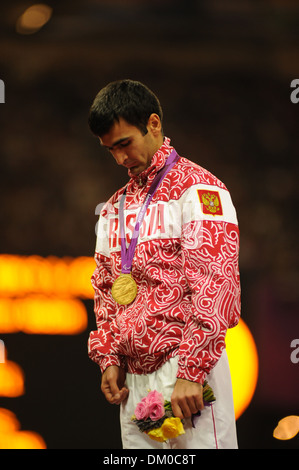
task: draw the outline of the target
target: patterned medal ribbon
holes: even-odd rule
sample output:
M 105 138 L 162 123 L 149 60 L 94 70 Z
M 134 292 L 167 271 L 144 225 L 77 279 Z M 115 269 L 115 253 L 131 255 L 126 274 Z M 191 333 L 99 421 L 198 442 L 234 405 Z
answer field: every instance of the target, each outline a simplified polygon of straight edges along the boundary
M 119 216 L 121 236 L 121 260 L 122 266 L 120 275 L 114 282 L 112 288 L 112 296 L 117 303 L 123 305 L 130 304 L 135 298 L 137 294 L 137 285 L 131 274 L 132 264 L 135 251 L 139 235 L 140 228 L 147 209 L 158 187 L 166 175 L 180 158 L 176 151 L 174 149 L 169 156 L 164 167 L 158 172 L 153 181 L 146 196 L 145 200 L 138 214 L 134 230 L 128 249 L 126 247 L 124 217 L 124 203 L 126 195 L 126 188 L 120 201 L 119 212 Z

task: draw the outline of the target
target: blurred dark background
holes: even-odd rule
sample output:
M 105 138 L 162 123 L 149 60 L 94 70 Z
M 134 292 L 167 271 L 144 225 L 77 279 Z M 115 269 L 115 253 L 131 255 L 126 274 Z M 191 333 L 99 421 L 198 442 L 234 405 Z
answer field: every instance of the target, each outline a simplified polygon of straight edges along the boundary
M 271 435 L 279 420 L 288 415 L 299 415 L 299 365 L 291 362 L 291 341 L 299 336 L 298 201 L 298 127 L 299 105 L 291 101 L 291 81 L 299 77 L 299 6 L 297 1 L 285 0 L 244 1 L 198 0 L 108 0 L 63 0 L 46 2 L 54 9 L 50 21 L 35 34 L 21 34 L 16 31 L 16 21 L 31 2 L 2 0 L 0 8 L 0 78 L 5 82 L 5 103 L 0 104 L 0 171 L 1 177 L 0 252 L 20 255 L 93 256 L 95 240 L 96 207 L 128 180 L 125 170 L 117 166 L 90 133 L 87 123 L 88 109 L 98 90 L 112 80 L 129 77 L 144 82 L 159 96 L 164 112 L 164 130 L 180 154 L 198 163 L 218 176 L 229 188 L 237 210 L 241 233 L 240 265 L 242 284 L 242 316 L 252 332 L 258 349 L 260 365 L 257 388 L 251 404 L 237 422 L 240 448 L 298 449 L 299 435 L 290 441 L 278 441 Z M 0 398 L 0 406 L 15 412 L 24 428 L 41 433 L 49 449 L 111 449 L 120 447 L 117 407 L 107 405 L 100 392 L 100 375 L 96 365 L 87 358 L 86 344 L 89 330 L 95 327 L 92 300 L 84 300 L 89 316 L 89 327 L 84 333 L 74 336 L 27 335 L 22 333 L 1 335 L 11 359 L 22 367 L 26 376 L 26 394 L 17 398 Z

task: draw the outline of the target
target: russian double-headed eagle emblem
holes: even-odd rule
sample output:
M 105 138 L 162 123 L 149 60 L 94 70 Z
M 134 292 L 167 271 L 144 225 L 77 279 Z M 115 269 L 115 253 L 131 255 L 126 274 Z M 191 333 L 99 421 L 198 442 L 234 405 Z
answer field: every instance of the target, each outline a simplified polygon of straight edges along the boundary
M 203 213 L 215 216 L 218 215 L 223 215 L 223 213 L 219 192 L 215 191 L 199 190 L 197 190 L 198 195 L 201 205 Z

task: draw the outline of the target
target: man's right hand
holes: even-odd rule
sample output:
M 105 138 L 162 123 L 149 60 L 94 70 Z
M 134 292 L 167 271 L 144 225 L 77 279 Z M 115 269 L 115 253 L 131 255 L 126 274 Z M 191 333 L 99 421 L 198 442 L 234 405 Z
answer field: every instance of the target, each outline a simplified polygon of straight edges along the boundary
M 102 375 L 101 389 L 105 397 L 109 403 L 114 404 L 119 404 L 127 398 L 129 391 L 125 385 L 124 386 L 126 374 L 123 368 L 116 366 L 109 366 Z

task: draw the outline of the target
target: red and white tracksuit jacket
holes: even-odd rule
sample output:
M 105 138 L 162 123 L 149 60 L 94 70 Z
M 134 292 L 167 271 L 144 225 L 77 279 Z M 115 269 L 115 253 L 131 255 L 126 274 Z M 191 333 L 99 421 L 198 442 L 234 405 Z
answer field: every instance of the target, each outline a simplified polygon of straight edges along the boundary
M 218 361 L 225 346 L 226 330 L 236 325 L 240 316 L 240 289 L 238 264 L 239 236 L 236 214 L 230 195 L 224 184 L 209 172 L 191 161 L 181 157 L 159 186 L 148 208 L 142 224 L 132 266 L 132 274 L 138 286 L 137 298 L 128 306 L 118 305 L 111 296 L 112 284 L 121 271 L 120 231 L 118 214 L 120 198 L 124 191 L 124 187 L 116 192 L 104 207 L 99 217 L 95 258 L 97 266 L 91 280 L 95 291 L 94 303 L 97 329 L 89 334 L 88 348 L 90 358 L 99 364 L 103 372 L 109 365 L 118 365 L 135 374 L 147 374 L 156 370 L 171 357 L 179 356 L 177 377 L 203 383 L 206 376 Z M 166 137 L 164 143 L 154 156 L 149 167 L 139 175 L 130 179 L 127 188 L 125 211 L 126 241 L 130 242 L 137 215 L 157 171 L 163 167 L 168 156 L 173 149 Z

